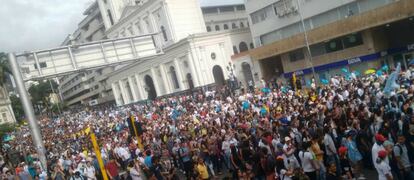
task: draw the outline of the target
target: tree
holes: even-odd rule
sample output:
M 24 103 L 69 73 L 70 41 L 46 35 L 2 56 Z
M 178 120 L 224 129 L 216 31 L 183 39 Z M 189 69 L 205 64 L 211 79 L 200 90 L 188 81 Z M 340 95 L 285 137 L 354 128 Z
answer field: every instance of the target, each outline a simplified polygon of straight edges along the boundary
M 38 81 L 38 83 L 34 83 L 28 90 L 30 95 L 31 95 L 32 101 L 33 104 L 39 106 L 46 108 L 48 110 L 49 110 L 51 105 L 49 101 L 49 95 L 53 92 L 51 87 L 49 81 L 45 80 L 43 81 Z M 56 82 L 52 80 L 51 81 L 52 85 L 54 89 L 57 89 L 58 86 Z
M 24 112 L 20 99 L 15 95 L 11 95 L 10 98 L 11 104 L 16 120 L 18 121 L 22 120 L 24 116 Z
M 14 131 L 16 127 L 15 124 L 9 123 L 4 123 L 6 124 L 1 124 L 0 127 L 0 138 L 4 138 L 2 137 L 7 133 Z M 0 140 L 1 142 L 3 139 Z
M 9 66 L 7 54 L 2 52 L 0 52 L 0 86 L 2 86 L 7 82 L 8 76 L 12 74 Z

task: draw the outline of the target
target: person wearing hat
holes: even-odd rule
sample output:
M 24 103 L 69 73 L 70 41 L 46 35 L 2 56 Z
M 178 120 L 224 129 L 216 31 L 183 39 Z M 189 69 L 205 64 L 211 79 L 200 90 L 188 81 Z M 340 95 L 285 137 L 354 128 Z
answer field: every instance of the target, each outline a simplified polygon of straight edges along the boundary
M 377 164 L 376 162 L 378 156 L 378 152 L 385 149 L 383 145 L 383 144 L 386 140 L 386 138 L 381 134 L 377 133 L 375 136 L 375 138 L 376 142 L 374 144 L 372 148 L 372 158 L 374 166 L 377 169 L 378 162 Z M 385 161 L 386 161 L 388 165 L 389 162 L 388 157 L 386 157 Z
M 388 162 L 386 162 L 386 159 L 388 155 L 388 153 L 385 149 L 378 151 L 377 155 L 377 159 L 375 160 L 376 168 L 376 169 L 378 173 L 378 180 L 393 180 L 392 172 L 391 171 L 391 167 L 390 167 Z
M 345 179 L 352 179 L 354 176 L 352 171 L 351 164 L 349 160 L 347 155 L 348 149 L 348 148 L 344 146 L 340 146 L 342 147 L 339 147 L 338 152 L 340 162 L 341 174 L 342 172 L 341 177 L 343 177 Z

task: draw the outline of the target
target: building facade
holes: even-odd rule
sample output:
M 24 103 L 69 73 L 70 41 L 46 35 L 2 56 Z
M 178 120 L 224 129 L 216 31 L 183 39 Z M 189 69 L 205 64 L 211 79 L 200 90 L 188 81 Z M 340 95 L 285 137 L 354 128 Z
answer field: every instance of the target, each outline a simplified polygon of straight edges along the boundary
M 266 80 L 290 78 L 294 72 L 304 84 L 308 84 L 313 75 L 312 66 L 317 80 L 328 79 L 335 74 L 341 74 L 345 71 L 351 72 L 355 71 L 361 73 L 370 68 L 379 68 L 385 65 L 395 67 L 397 63 L 401 63 L 404 69 L 413 57 L 413 46 L 414 40 L 410 33 L 414 31 L 414 0 L 320 0 L 316 1 L 302 0 L 266 0 L 260 1 L 246 0 L 245 4 L 249 17 L 250 27 L 254 44 L 257 48 L 249 51 L 247 55 L 233 58 L 240 64 L 247 63 L 259 65 L 258 76 Z
M 9 96 L 6 89 L 5 88 L 0 86 L 0 124 L 11 123 L 15 123 L 16 121 Z
M 102 75 L 112 72 L 113 68 L 103 68 L 105 69 L 91 70 L 86 72 L 67 75 L 59 78 L 59 90 L 61 98 L 70 106 L 82 104 L 87 105 L 94 105 L 100 103 L 104 103 L 109 101 L 113 101 L 113 96 L 110 96 L 110 89 L 106 88 L 104 81 L 103 83 Z M 73 45 L 85 43 L 105 39 L 105 26 L 98 2 L 94 1 L 84 12 L 85 17 L 78 25 L 78 27 L 73 34 L 67 36 L 62 45 Z
M 122 67 L 117 67 L 115 71 L 107 76 L 107 84 L 111 84 L 112 89 L 117 105 L 122 105 L 175 93 L 198 87 L 214 84 L 223 85 L 229 77 L 229 71 L 227 67 L 231 61 L 231 56 L 252 49 L 252 43 L 247 17 L 242 2 L 231 4 L 210 3 L 205 7 L 197 0 L 156 0 L 147 1 L 133 7 L 127 7 L 120 18 L 106 32 L 107 38 L 116 38 L 154 33 L 158 33 L 156 43 L 163 55 Z M 221 27 L 213 30 L 213 26 Z

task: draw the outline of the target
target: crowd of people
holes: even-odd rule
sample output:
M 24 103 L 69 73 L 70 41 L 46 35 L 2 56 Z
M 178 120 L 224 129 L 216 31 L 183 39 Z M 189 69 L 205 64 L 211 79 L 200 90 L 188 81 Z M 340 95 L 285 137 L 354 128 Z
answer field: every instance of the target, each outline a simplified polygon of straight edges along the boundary
M 301 179 L 305 180 L 366 179 L 367 168 L 377 172 L 377 178 L 381 180 L 403 179 L 414 179 L 413 167 L 414 157 L 414 143 L 414 71 L 409 69 L 400 73 L 396 83 L 400 86 L 388 95 L 384 91 L 388 75 L 385 73 L 349 78 L 339 75 L 332 77 L 327 84 L 300 90 L 285 83 L 275 82 L 264 83 L 256 88 L 241 89 L 241 93 L 233 93 L 227 88 L 195 92 L 190 95 L 175 96 L 159 99 L 143 104 L 135 104 L 119 107 L 80 108 L 68 111 L 57 117 L 42 117 L 39 122 L 46 150 L 48 168 L 42 166 L 32 144 L 28 128 L 24 127 L 13 133 L 16 139 L 3 144 L 0 163 L 1 179 L 43 179 L 70 180 L 103 179 L 103 174 L 92 146 L 90 134 L 95 132 L 104 164 L 104 170 L 108 177 L 113 180 L 124 179 L 138 180 L 143 179 L 252 179 L 263 180 L 277 179 L 282 180 Z

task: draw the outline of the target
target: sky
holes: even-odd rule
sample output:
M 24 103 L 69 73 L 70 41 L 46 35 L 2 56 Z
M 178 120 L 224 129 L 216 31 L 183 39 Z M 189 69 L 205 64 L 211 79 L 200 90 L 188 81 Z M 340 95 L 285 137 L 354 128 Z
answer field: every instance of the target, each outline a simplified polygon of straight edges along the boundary
M 92 0 L 1 0 L 0 11 L 0 52 L 20 52 L 45 49 L 57 47 L 63 42 L 67 35 L 73 33 L 76 29 L 78 24 L 84 17 L 82 14 L 85 9 L 94 1 Z M 199 0 L 201 6 L 210 6 L 228 4 L 241 3 L 245 0 Z
M 91 4 L 92 0 L 1 0 L 0 11 L 0 52 L 19 52 L 42 49 L 52 48 L 60 45 L 68 34 L 73 33 L 76 28 L 78 23 L 85 17 L 82 14 L 85 9 Z

